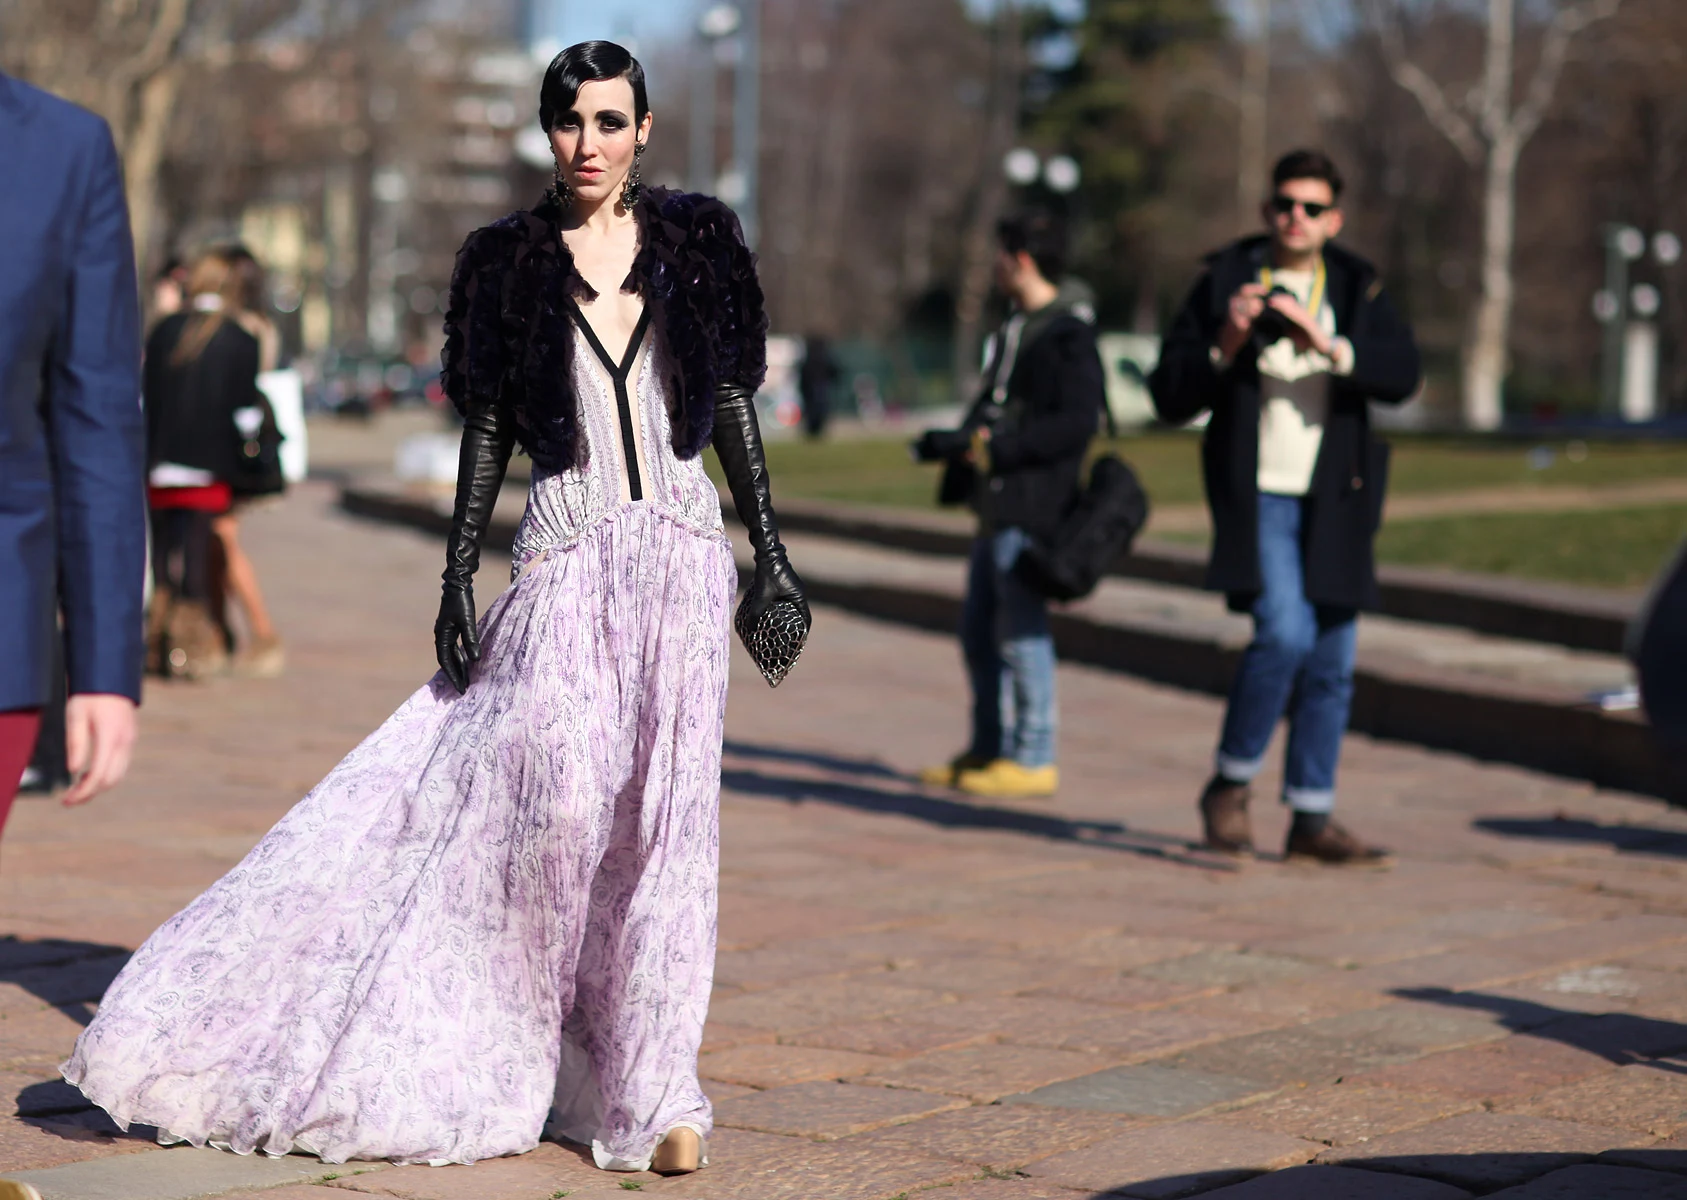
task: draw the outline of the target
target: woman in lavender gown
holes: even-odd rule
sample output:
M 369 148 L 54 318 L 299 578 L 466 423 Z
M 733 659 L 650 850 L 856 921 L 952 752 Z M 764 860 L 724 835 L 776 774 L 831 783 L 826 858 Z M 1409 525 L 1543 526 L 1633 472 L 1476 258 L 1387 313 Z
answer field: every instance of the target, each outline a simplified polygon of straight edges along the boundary
M 540 204 L 471 234 L 459 257 L 446 324 L 445 386 L 465 419 L 457 498 L 436 641 L 442 670 L 337 767 L 233 870 L 152 936 L 114 983 L 63 1072 L 119 1123 L 157 1126 L 161 1139 L 343 1160 L 461 1163 L 531 1150 L 544 1132 L 588 1145 L 604 1169 L 682 1172 L 701 1165 L 712 1114 L 695 1074 L 715 950 L 719 777 L 735 565 L 699 451 L 713 444 L 756 552 L 756 571 L 738 619 L 775 609 L 809 615 L 776 529 L 752 398 L 764 372 L 765 318 L 753 261 L 731 212 L 713 198 L 641 187 L 637 165 L 651 128 L 641 67 L 621 47 L 599 41 L 564 50 L 545 75 L 539 114 L 558 158 L 557 188 Z M 513 444 L 519 440 L 535 463 L 528 507 L 515 542 L 513 584 L 476 623 L 471 577 Z

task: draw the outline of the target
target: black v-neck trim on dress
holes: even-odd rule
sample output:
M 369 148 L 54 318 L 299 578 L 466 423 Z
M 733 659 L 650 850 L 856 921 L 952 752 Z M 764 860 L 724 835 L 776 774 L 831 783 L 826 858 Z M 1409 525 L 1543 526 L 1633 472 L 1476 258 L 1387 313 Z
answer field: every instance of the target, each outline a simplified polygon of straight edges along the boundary
M 566 301 L 577 326 L 611 378 L 615 393 L 628 478 L 630 500 L 637 502 L 643 499 L 642 479 L 639 467 L 632 411 L 628 390 L 628 377 L 644 341 L 651 318 L 651 304 L 647 301 L 643 308 L 637 325 L 624 353 L 624 359 L 618 366 L 610 356 L 574 298 L 567 295 Z

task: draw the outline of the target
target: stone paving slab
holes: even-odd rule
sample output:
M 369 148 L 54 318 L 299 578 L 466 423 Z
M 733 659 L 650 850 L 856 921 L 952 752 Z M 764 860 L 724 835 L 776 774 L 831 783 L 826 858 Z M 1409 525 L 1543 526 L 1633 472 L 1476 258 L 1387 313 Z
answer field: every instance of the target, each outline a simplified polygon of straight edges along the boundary
M 1471 1193 L 1438 1181 L 1332 1166 L 1310 1166 L 1294 1168 L 1258 1177 L 1242 1183 L 1203 1193 L 1206 1200 L 1467 1200 Z
M 1579 1159 L 1687 1175 L 1687 1142 L 1666 1139 L 1687 1021 L 1687 814 L 1547 776 L 1350 736 L 1343 763 L 1342 819 L 1400 851 L 1391 871 L 1348 872 L 1214 858 L 1193 847 L 1195 794 L 1208 771 L 1220 707 L 1213 700 L 1082 667 L 1062 666 L 1062 793 L 1049 801 L 985 803 L 917 784 L 911 771 L 954 752 L 964 732 L 964 686 L 953 639 L 818 608 L 816 634 L 796 673 L 774 694 L 735 658 L 722 798 L 721 970 L 702 1069 L 721 1116 L 707 1171 L 691 1178 L 626 1180 L 673 1200 L 928 1196 L 943 1200 L 1073 1200 L 1121 1185 L 1142 1196 L 1237 1185 L 1242 1175 L 1306 1160 L 1390 1154 L 1379 1189 L 1440 1177 L 1446 1161 L 1526 1160 L 1532 1178 Z M 38 1117 L 0 1117 L 0 1172 L 180 1156 L 123 1134 L 50 1081 L 89 1014 L 102 973 L 241 856 L 287 808 L 430 673 L 438 543 L 334 514 L 325 491 L 311 485 L 249 519 L 247 537 L 289 645 L 286 677 L 151 688 L 133 777 L 116 794 L 85 810 L 21 800 L 0 849 L 0 1091 Z M 627 1195 L 570 1148 L 546 1146 L 520 1158 L 468 1168 L 404 1168 L 271 1191 L 474 1196 L 507 1173 L 516 1194 Z M 993 1100 L 1103 1073 L 1148 1068 L 1255 1079 L 1271 1095 L 1148 1117 Z M 1275 760 L 1260 781 L 1255 826 L 1268 849 L 1282 837 Z M 731 1127 L 739 1111 L 761 1112 L 774 1133 Z M 503 565 L 489 554 L 482 600 L 489 603 Z
M 831 1141 L 967 1105 L 965 1100 L 915 1091 L 827 1081 L 801 1083 L 773 1088 L 728 1100 L 717 1107 L 716 1118 L 718 1125 L 762 1132 Z
M 1002 1098 L 1001 1103 L 1089 1110 L 1143 1116 L 1173 1117 L 1185 1115 L 1270 1094 L 1276 1089 L 1247 1079 L 1150 1064 L 1111 1069 Z
M 1611 1149 L 1600 1155 L 1600 1161 L 1621 1165 L 1629 1165 L 1654 1170 L 1687 1174 L 1687 1135 L 1679 1133 L 1672 1137 L 1641 1146 Z
M 862 1139 L 863 1143 L 953 1158 L 996 1173 L 1015 1171 L 1034 1161 L 1106 1140 L 1131 1128 L 1138 1122 L 1116 1114 L 1029 1106 L 977 1105 L 937 1114 L 917 1122 L 881 1130 Z M 932 1200 L 946 1200 L 946 1192 Z
M 863 1082 L 962 1096 L 979 1103 L 991 1103 L 1005 1096 L 1090 1073 L 1107 1062 L 1096 1055 L 1064 1050 L 1012 1045 L 987 1045 L 922 1055 L 863 1077 Z
M 1069 1187 L 1149 1200 L 1184 1196 L 1258 1173 L 1296 1165 L 1310 1159 L 1321 1148 L 1316 1144 L 1283 1135 L 1192 1122 L 1135 1129 L 1107 1141 L 1033 1163 L 1025 1170 L 1030 1176 Z
M 260 1155 L 240 1156 L 213 1149 L 176 1147 L 151 1153 L 91 1159 L 48 1169 L 12 1172 L 5 1177 L 34 1185 L 46 1200 L 184 1200 L 295 1182 L 317 1182 L 329 1176 L 360 1170 L 382 1171 L 380 1163 L 338 1168 L 301 1155 L 271 1160 Z
M 391 1167 L 373 1174 L 353 1174 L 359 1163 L 343 1169 L 330 1188 L 339 1190 L 335 1200 L 350 1200 L 346 1192 L 414 1200 L 546 1200 L 559 1191 L 573 1195 L 585 1190 L 605 1188 L 606 1174 L 594 1167 L 585 1148 L 546 1144 L 520 1157 L 485 1160 L 472 1165 Z M 610 1175 L 618 1191 L 620 1183 L 636 1184 L 641 1188 L 659 1182 L 662 1177 L 646 1172 Z
M 1292 1086 L 1256 1104 L 1211 1119 L 1220 1122 L 1228 1121 L 1259 1129 L 1280 1131 L 1335 1147 L 1353 1145 L 1479 1107 L 1478 1103 L 1433 1093 L 1417 1094 L 1350 1083 L 1318 1087 Z
M 1554 1171 L 1527 1184 L 1492 1194 L 1495 1200 L 1651 1200 L 1687 1200 L 1687 1178 L 1638 1169 L 1588 1164 Z
M 1325 1151 L 1319 1161 L 1362 1165 L 1367 1168 L 1435 1178 L 1482 1193 L 1518 1184 L 1591 1158 L 1613 1144 L 1609 1129 L 1512 1114 L 1472 1112 L 1373 1140 L 1361 1146 Z M 1651 1139 L 1645 1135 L 1631 1135 L 1624 1139 L 1632 1146 L 1646 1145 Z
M 844 1079 L 865 1074 L 891 1064 L 892 1060 L 884 1056 L 778 1044 L 757 1044 L 704 1054 L 699 1061 L 699 1073 L 706 1078 L 754 1088 L 770 1088 L 811 1081 Z

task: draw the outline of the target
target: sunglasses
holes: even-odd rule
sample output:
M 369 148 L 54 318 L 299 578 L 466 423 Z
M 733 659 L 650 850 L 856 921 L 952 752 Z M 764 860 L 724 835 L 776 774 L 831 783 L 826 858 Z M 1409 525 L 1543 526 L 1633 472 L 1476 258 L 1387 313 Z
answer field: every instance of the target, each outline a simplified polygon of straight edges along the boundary
M 1274 195 L 1269 202 L 1269 207 L 1276 215 L 1287 216 L 1292 214 L 1298 206 L 1308 219 L 1318 219 L 1336 206 L 1329 204 L 1302 201 L 1285 195 Z

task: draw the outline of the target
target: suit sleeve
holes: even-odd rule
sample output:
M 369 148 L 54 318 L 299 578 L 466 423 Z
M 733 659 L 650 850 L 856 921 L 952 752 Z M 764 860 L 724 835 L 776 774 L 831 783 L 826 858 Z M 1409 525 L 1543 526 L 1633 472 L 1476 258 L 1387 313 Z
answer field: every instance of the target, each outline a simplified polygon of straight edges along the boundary
M 1054 463 L 1082 453 L 1095 434 L 1105 397 L 1105 380 L 1093 330 L 1086 324 L 1072 317 L 1045 335 L 1053 341 L 1054 403 L 1034 422 L 1029 422 L 1019 430 L 993 438 L 989 451 L 993 466 L 1000 471 Z
M 144 432 L 140 393 L 140 324 L 135 264 L 121 170 L 109 131 L 102 123 L 89 153 L 69 275 L 58 331 L 48 365 L 48 419 L 54 465 L 59 575 L 70 693 L 118 693 L 139 701 L 145 547 Z
M 1158 363 L 1150 376 L 1149 385 L 1156 413 L 1163 422 L 1182 426 L 1216 405 L 1221 394 L 1221 375 L 1211 359 L 1217 330 L 1211 318 L 1213 281 L 1209 271 L 1198 281 L 1164 338 Z
M 1386 291 L 1378 289 L 1362 304 L 1354 330 L 1347 335 L 1353 349 L 1353 370 L 1338 381 L 1339 386 L 1385 403 L 1400 403 L 1411 397 L 1418 389 L 1421 373 L 1420 357 L 1411 328 L 1399 314 Z

